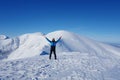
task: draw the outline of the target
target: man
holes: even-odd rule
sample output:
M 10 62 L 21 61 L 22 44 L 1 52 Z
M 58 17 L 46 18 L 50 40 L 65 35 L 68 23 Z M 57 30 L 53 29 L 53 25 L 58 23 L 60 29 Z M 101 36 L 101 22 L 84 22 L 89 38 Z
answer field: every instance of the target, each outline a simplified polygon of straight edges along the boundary
M 48 42 L 49 42 L 51 46 L 50 51 L 49 59 L 51 59 L 52 51 L 54 53 L 55 61 L 57 59 L 56 52 L 56 44 L 60 41 L 61 37 L 60 37 L 56 42 L 54 37 L 51 42 L 51 40 L 50 40 L 46 37 L 45 37 Z

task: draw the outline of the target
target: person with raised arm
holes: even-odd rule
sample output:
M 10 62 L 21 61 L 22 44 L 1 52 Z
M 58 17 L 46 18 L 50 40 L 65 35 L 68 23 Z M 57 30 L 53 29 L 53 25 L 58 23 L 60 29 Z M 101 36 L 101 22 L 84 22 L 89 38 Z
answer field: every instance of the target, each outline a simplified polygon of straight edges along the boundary
M 59 39 L 55 41 L 55 38 L 54 38 L 51 40 L 50 40 L 45 36 L 44 36 L 46 39 L 50 44 L 51 48 L 50 47 L 50 52 L 49 59 L 51 59 L 52 53 L 53 51 L 55 59 L 56 60 L 57 59 L 56 52 L 56 44 L 60 41 L 62 36 L 60 37 L 59 38 Z

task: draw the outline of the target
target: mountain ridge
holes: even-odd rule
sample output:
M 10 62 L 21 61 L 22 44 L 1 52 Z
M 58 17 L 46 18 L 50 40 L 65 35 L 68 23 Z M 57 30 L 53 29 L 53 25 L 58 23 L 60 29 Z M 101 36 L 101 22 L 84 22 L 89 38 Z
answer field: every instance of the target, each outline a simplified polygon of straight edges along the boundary
M 34 33 L 30 33 L 19 36 L 20 37 L 12 38 L 12 39 L 10 38 L 6 40 L 0 41 L 0 43 L 1 45 L 2 43 L 2 47 L 0 44 L 0 49 L 1 52 L 0 53 L 4 55 L 5 54 L 8 60 L 14 59 L 18 59 L 23 58 L 31 57 L 42 54 L 43 52 L 45 53 L 49 53 L 49 46 L 50 48 L 49 44 L 44 37 L 45 36 L 49 38 L 51 40 L 53 38 L 55 38 L 57 40 L 61 35 L 62 37 L 61 41 L 57 44 L 57 52 L 58 54 L 62 52 L 76 52 L 87 53 L 91 53 L 91 55 L 95 55 L 97 52 L 97 56 L 98 55 L 102 57 L 104 53 L 105 55 L 108 54 L 112 54 L 120 56 L 119 55 L 119 49 L 116 48 L 112 46 L 96 41 L 80 35 L 76 34 L 75 33 L 63 30 L 59 30 L 57 31 L 51 32 L 45 35 L 39 32 Z M 9 50 L 4 51 L 6 52 L 7 53 L 2 53 L 4 50 L 3 47 L 8 47 L 9 44 L 10 46 Z M 10 51 L 8 54 L 7 51 Z M 12 49 L 11 49 L 12 47 L 14 48 Z M 8 44 L 5 43 L 7 42 Z

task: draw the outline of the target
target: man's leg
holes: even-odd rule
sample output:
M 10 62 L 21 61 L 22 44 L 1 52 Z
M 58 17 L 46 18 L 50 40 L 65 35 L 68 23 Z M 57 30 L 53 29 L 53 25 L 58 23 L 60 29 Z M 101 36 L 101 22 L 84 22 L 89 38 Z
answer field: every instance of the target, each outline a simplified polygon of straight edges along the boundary
M 49 59 L 51 59 L 52 52 L 52 48 L 50 51 Z
M 57 59 L 56 52 L 55 48 L 53 52 L 54 52 L 54 56 L 56 60 Z

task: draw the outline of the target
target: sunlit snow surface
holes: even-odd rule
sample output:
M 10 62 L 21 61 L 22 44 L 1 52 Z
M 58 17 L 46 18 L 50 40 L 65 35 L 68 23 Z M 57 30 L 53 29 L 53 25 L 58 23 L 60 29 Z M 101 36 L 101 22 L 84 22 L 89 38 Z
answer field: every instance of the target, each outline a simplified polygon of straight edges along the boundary
M 1 61 L 0 68 L 0 79 L 9 80 L 120 80 L 120 75 L 119 77 L 120 71 L 120 60 L 116 58 L 100 58 L 96 55 L 91 55 L 88 53 L 71 52 L 67 53 L 63 52 L 65 53 L 59 53 L 58 56 L 58 60 L 54 60 L 54 58 L 51 60 L 48 59 L 48 55 L 38 56 L 30 58 L 18 60 L 10 61 Z
M 43 36 L 43 34 L 41 33 L 35 33 L 25 34 L 21 36 L 14 38 L 6 38 L 6 37 L 2 35 L 0 39 L 0 80 L 120 80 L 120 48 L 119 48 L 109 45 L 87 38 L 67 31 L 55 31 Z M 49 54 L 49 50 L 50 48 L 49 43 L 45 40 L 44 36 L 47 36 L 50 40 L 53 38 L 58 39 L 61 35 L 62 37 L 61 41 L 57 44 L 57 56 L 58 60 L 54 60 L 54 58 L 52 55 L 52 60 L 47 59 L 50 56 L 45 54 Z

